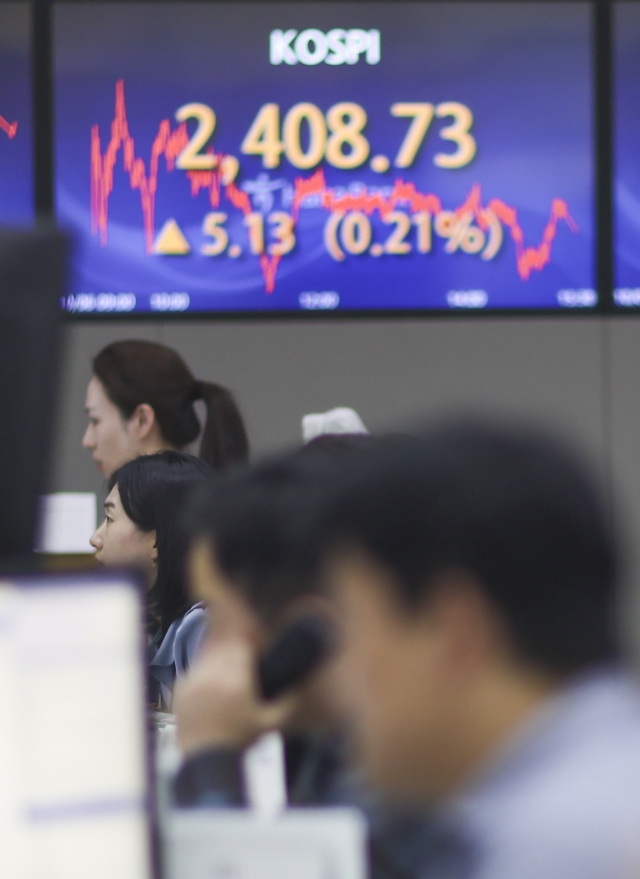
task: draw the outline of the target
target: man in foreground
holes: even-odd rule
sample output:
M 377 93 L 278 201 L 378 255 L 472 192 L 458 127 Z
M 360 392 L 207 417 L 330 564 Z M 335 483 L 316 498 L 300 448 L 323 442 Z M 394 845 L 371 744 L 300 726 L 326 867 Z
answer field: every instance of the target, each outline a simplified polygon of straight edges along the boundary
M 425 833 L 417 873 L 423 879 L 597 879 L 640 875 L 640 699 L 635 683 L 622 667 L 614 627 L 617 574 L 616 553 L 601 502 L 589 480 L 567 452 L 544 439 L 509 430 L 455 424 L 432 432 L 417 442 L 399 444 L 362 463 L 329 506 L 323 540 L 327 582 L 341 609 L 345 638 L 340 685 L 369 780 L 400 803 L 422 804 L 432 817 Z
M 422 826 L 421 816 L 383 809 L 374 803 L 350 768 L 341 711 L 332 698 L 335 661 L 333 654 L 280 696 L 267 702 L 259 696 L 258 661 L 296 620 L 314 618 L 332 629 L 332 609 L 319 588 L 317 544 L 309 540 L 316 506 L 327 485 L 356 460 L 371 454 L 378 441 L 368 437 L 323 438 L 315 449 L 224 477 L 202 494 L 194 514 L 191 571 L 196 596 L 208 605 L 213 620 L 209 642 L 174 696 L 179 740 L 186 758 L 175 783 L 176 804 L 188 807 L 239 807 L 247 803 L 242 767 L 244 750 L 265 732 L 276 728 L 283 733 L 287 797 L 290 806 L 356 805 L 365 809 L 371 832 L 371 864 L 373 879 L 395 879 L 412 875 L 413 846 Z

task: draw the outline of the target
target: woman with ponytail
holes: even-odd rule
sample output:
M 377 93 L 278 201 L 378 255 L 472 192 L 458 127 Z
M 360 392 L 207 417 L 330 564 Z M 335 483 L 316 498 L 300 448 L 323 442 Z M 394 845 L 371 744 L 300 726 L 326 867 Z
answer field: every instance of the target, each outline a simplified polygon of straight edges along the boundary
M 247 460 L 249 448 L 243 420 L 230 392 L 220 385 L 196 380 L 182 358 L 172 349 L 154 342 L 132 340 L 112 343 L 104 348 L 93 360 L 93 376 L 87 389 L 86 406 L 89 423 L 82 442 L 83 446 L 92 451 L 94 460 L 107 479 L 122 464 L 139 456 L 166 450 L 180 450 L 196 440 L 201 430 L 194 406 L 195 401 L 204 400 L 207 413 L 200 444 L 200 458 L 217 470 L 222 470 L 233 463 Z

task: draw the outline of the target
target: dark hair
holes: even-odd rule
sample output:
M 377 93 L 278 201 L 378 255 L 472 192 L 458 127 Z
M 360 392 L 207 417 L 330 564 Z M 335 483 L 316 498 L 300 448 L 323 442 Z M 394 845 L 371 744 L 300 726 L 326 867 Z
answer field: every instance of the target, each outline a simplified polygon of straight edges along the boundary
M 337 473 L 355 456 L 360 456 L 378 441 L 372 437 L 340 435 L 336 437 L 323 436 L 293 454 L 266 461 L 254 467 L 233 471 L 197 493 L 189 515 L 189 527 L 193 537 L 206 537 L 221 569 L 261 619 L 269 625 L 274 624 L 292 600 L 303 595 L 319 592 L 318 573 L 319 556 L 314 525 L 328 486 Z
M 206 538 L 221 569 L 260 618 L 269 625 L 276 623 L 278 617 L 291 600 L 299 596 L 317 591 L 315 582 L 316 560 L 313 548 L 307 540 L 306 517 L 307 505 L 321 484 L 320 475 L 289 460 L 281 460 L 260 465 L 254 469 L 237 470 L 199 492 L 189 517 L 192 536 Z
M 297 450 L 297 455 L 304 458 L 314 456 L 325 457 L 329 460 L 334 459 L 337 463 L 347 454 L 360 452 L 366 454 L 369 449 L 377 448 L 386 438 L 369 434 L 354 434 L 350 433 L 334 434 L 328 433 L 318 435 Z
M 473 423 L 449 423 L 416 440 L 407 439 L 364 459 L 345 485 L 337 489 L 325 515 L 324 552 L 332 552 L 344 547 L 361 547 L 393 573 L 399 599 L 411 610 L 426 599 L 433 577 L 446 569 L 463 569 L 474 575 L 510 630 L 517 653 L 523 659 L 548 670 L 565 673 L 616 658 L 615 605 L 617 573 L 617 553 L 602 500 L 587 473 L 570 451 L 544 436 L 517 429 Z
M 381 434 L 344 433 L 340 434 L 322 434 L 315 437 L 300 448 L 295 453 L 297 457 L 307 458 L 312 456 L 318 460 L 334 461 L 336 465 L 349 460 L 351 455 L 356 454 L 358 459 L 365 460 L 369 456 L 380 451 L 385 448 L 391 448 L 397 443 L 410 439 L 409 434 L 393 432 Z
M 242 418 L 231 394 L 226 388 L 213 383 L 197 381 L 178 353 L 172 349 L 157 343 L 139 340 L 113 342 L 101 350 L 93 361 L 93 371 L 104 387 L 109 398 L 118 408 L 125 419 L 131 418 L 137 406 L 146 403 L 153 408 L 162 434 L 168 443 L 177 448 L 181 448 L 194 441 L 200 433 L 200 426 L 194 407 L 194 401 L 202 399 L 207 407 L 207 417 L 202 434 L 199 456 L 217 470 L 222 470 L 233 462 L 247 460 L 249 452 L 248 440 Z
M 213 469 L 202 460 L 182 452 L 164 451 L 153 455 L 141 456 L 123 465 L 112 474 L 108 482 L 109 492 L 117 485 L 123 508 L 127 516 L 144 532 L 156 531 L 157 563 L 157 577 L 148 594 L 150 617 L 159 621 L 163 636 L 174 620 L 180 617 L 192 603 L 185 582 L 185 568 L 188 538 L 181 526 L 180 517 L 184 503 L 192 489 L 213 477 Z

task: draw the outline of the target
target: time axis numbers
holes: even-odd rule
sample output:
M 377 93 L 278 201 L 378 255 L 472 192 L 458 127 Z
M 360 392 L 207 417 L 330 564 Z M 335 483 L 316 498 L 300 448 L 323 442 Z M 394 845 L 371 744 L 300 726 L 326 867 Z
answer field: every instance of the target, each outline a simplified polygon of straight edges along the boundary
M 355 102 L 340 102 L 331 106 L 325 115 L 316 104 L 301 101 L 289 109 L 281 123 L 280 105 L 273 103 L 264 104 L 259 110 L 240 146 L 242 154 L 261 156 L 263 168 L 272 169 L 279 167 L 283 155 L 292 166 L 305 171 L 316 166 L 324 160 L 330 165 L 341 170 L 349 170 L 362 166 L 370 156 L 371 147 L 364 133 L 368 118 L 364 108 Z M 453 152 L 437 152 L 433 159 L 434 165 L 447 169 L 461 168 L 469 164 L 476 154 L 477 146 L 472 134 L 473 114 L 463 103 L 448 101 L 436 105 L 425 102 L 401 102 L 392 104 L 390 110 L 392 116 L 411 120 L 393 163 L 396 168 L 406 168 L 412 165 L 426 137 L 434 118 L 454 120 L 439 131 L 440 138 L 456 146 Z M 217 157 L 211 152 L 203 152 L 215 131 L 216 115 L 212 108 L 203 103 L 189 103 L 180 107 L 175 114 L 177 121 L 197 120 L 197 128 L 176 159 L 176 167 L 182 170 L 210 170 L 216 167 Z M 373 170 L 386 170 L 388 163 L 386 157 L 376 156 L 370 161 Z M 306 144 L 303 146 L 303 124 L 306 131 Z

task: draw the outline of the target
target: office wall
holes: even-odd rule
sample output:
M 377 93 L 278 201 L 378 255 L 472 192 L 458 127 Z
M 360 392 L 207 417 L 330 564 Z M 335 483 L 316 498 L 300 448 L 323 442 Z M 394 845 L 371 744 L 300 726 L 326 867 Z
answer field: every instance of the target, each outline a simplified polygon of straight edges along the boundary
M 339 405 L 354 406 L 372 431 L 399 427 L 417 417 L 467 409 L 540 419 L 579 439 L 600 461 L 604 457 L 608 427 L 604 414 L 603 365 L 607 324 L 598 319 L 570 319 L 422 320 L 319 322 L 195 322 L 72 324 L 68 329 L 52 485 L 53 490 L 96 490 L 102 482 L 80 440 L 85 427 L 84 394 L 90 375 L 90 358 L 104 345 L 117 338 L 146 338 L 162 342 L 180 351 L 198 378 L 218 381 L 232 388 L 246 417 L 253 450 L 257 455 L 299 442 L 301 415 Z M 625 336 L 620 344 L 633 344 Z
M 456 322 L 444 321 L 365 322 L 333 324 L 303 324 L 166 327 L 165 340 L 183 351 L 192 351 L 191 360 L 199 374 L 211 369 L 236 390 L 246 413 L 257 452 L 300 440 L 300 418 L 305 412 L 322 410 L 337 405 L 353 405 L 373 431 L 401 426 L 407 419 L 459 408 L 496 409 L 506 413 L 532 413 L 570 429 L 577 425 L 593 447 L 602 448 L 598 402 L 601 397 L 599 359 L 601 329 L 597 323 L 575 321 L 562 327 L 558 322 Z M 569 416 L 565 400 L 574 397 Z
M 630 318 L 583 317 L 558 319 L 446 319 L 244 322 L 80 323 L 69 325 L 50 490 L 101 490 L 101 478 L 80 442 L 85 427 L 84 396 L 92 355 L 112 339 L 137 337 L 156 340 L 179 349 L 199 379 L 213 379 L 232 388 L 245 415 L 255 455 L 299 443 L 301 415 L 339 405 L 354 406 L 372 431 L 403 427 L 419 416 L 435 417 L 450 411 L 475 411 L 530 419 L 558 430 L 578 443 L 617 492 L 620 519 L 631 536 L 633 555 L 640 538 L 640 319 Z M 640 564 L 634 566 L 632 579 L 638 607 L 628 618 L 634 631 L 640 632 Z

